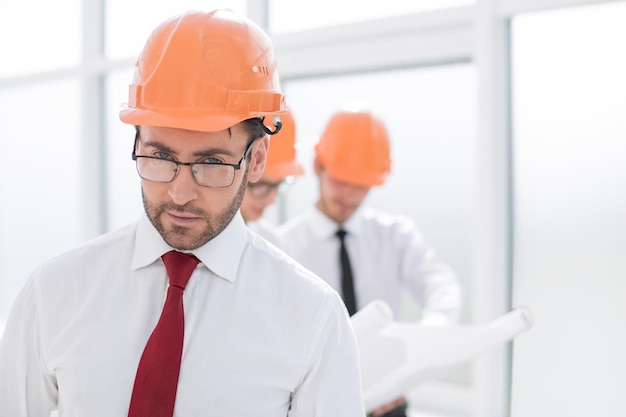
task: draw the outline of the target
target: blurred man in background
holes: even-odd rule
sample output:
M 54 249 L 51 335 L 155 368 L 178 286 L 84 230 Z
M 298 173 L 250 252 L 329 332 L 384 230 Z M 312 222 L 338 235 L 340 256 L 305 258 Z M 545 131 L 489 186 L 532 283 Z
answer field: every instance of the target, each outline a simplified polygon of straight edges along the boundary
M 292 112 L 288 110 L 285 114 L 281 115 L 282 126 L 279 132 L 271 138 L 264 172 L 260 179 L 256 182 L 249 182 L 240 209 L 245 222 L 252 229 L 271 242 L 276 244 L 275 233 L 275 226 L 263 217 L 266 208 L 275 202 L 280 186 L 291 180 L 295 176 L 303 175 L 303 168 L 296 158 L 296 150 L 295 146 L 296 136 L 296 127 Z
M 383 299 L 399 317 L 403 289 L 411 293 L 420 305 L 423 324 L 449 324 L 457 320 L 461 304 L 461 292 L 456 277 L 451 268 L 439 261 L 432 246 L 428 244 L 410 219 L 361 207 L 363 202 L 372 187 L 383 185 L 391 167 L 390 144 L 386 127 L 380 118 L 366 108 L 353 110 L 340 110 L 331 117 L 315 148 L 314 170 L 319 180 L 319 194 L 315 207 L 281 225 L 276 232 L 283 250 L 326 281 L 341 294 L 351 315 L 375 299 Z M 375 411 L 371 415 L 405 416 L 406 402 L 402 398 Z

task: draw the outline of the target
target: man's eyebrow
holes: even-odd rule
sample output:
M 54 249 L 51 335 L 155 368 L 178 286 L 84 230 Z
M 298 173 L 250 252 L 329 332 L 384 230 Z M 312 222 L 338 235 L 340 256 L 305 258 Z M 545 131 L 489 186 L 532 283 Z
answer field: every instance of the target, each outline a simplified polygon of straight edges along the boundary
M 229 149 L 219 148 L 220 147 L 215 147 L 213 148 L 209 148 L 197 151 L 193 153 L 194 157 L 206 157 L 218 155 L 223 156 L 235 156 L 235 152 Z
M 148 147 L 154 148 L 159 150 L 174 154 L 175 153 L 172 149 L 158 141 L 146 140 L 139 141 L 141 142 L 143 146 Z
M 219 147 L 213 147 L 196 151 L 193 154 L 194 157 L 206 157 L 218 155 L 229 156 L 235 156 L 235 154 L 232 150 Z M 143 143 L 144 146 L 153 148 L 170 153 L 171 154 L 175 155 L 178 153 L 171 148 L 158 141 L 153 140 L 149 141 L 144 140 Z

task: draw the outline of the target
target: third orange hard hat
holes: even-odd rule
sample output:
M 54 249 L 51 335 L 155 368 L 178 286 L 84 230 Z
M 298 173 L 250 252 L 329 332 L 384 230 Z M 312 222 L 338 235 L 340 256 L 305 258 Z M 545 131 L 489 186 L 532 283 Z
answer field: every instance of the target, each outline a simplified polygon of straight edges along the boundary
M 150 125 L 202 131 L 216 131 L 225 129 L 249 118 L 279 115 L 285 111 L 284 97 L 281 92 L 273 48 L 269 39 L 255 23 L 228 10 L 218 10 L 210 12 L 191 12 L 169 19 L 157 27 L 150 36 L 137 62 L 127 104 L 122 107 L 120 117 L 123 122 L 138 125 Z
M 369 187 L 383 184 L 390 169 L 391 162 L 390 151 L 390 144 L 387 131 L 381 119 L 368 110 L 364 109 L 356 110 L 342 110 L 335 113 L 329 121 L 315 148 L 317 159 L 333 178 L 354 185 Z
M 302 166 L 296 158 L 296 150 L 295 146 L 296 136 L 296 125 L 292 113 L 288 110 L 285 114 L 281 115 L 282 128 L 277 134 L 271 137 L 269 149 L 264 173 L 276 178 L 284 178 L 290 176 L 303 175 L 303 170 Z

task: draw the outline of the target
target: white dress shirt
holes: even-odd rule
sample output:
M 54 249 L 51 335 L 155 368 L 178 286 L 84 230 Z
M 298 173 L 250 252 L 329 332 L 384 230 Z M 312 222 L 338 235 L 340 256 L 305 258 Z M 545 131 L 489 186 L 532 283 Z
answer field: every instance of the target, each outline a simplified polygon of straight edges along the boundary
M 357 310 L 376 299 L 382 299 L 391 307 L 396 317 L 400 316 L 402 289 L 408 290 L 420 304 L 423 322 L 431 324 L 447 324 L 457 320 L 461 301 L 461 295 L 456 276 L 450 268 L 438 260 L 433 249 L 424 239 L 412 220 L 403 216 L 396 216 L 361 207 L 341 227 L 347 231 L 345 241 L 353 273 Z M 341 271 L 339 254 L 340 240 L 335 234 L 339 226 L 315 207 L 277 227 L 276 234 L 281 249 L 326 281 L 337 291 L 341 291 Z
M 248 227 L 267 240 L 272 244 L 277 245 L 277 239 L 275 231 L 276 226 L 264 218 L 260 218 L 254 221 L 250 221 L 246 223 Z
M 357 350 L 354 335 L 345 309 L 337 293 L 319 279 L 247 229 L 238 213 L 221 234 L 193 252 L 202 261 L 193 273 L 184 293 L 185 335 L 180 376 L 174 413 L 175 417 L 214 416 L 227 417 L 344 416 L 363 417 L 364 411 Z M 171 249 L 145 217 L 137 223 L 96 239 L 77 249 L 46 262 L 34 272 L 13 307 L 0 343 L 0 417 L 47 417 L 58 407 L 60 417 L 127 417 L 137 365 L 148 338 L 158 320 L 165 300 L 168 281 L 160 256 Z

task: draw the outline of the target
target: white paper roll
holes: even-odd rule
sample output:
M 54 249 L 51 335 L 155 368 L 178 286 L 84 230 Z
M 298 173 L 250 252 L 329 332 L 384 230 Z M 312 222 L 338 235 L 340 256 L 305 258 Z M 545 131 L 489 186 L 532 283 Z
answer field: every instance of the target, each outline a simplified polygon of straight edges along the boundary
M 382 328 L 380 316 L 375 314 L 363 316 L 363 320 L 371 318 L 372 322 L 359 323 L 360 329 L 366 337 L 359 339 L 362 378 L 366 409 L 370 411 L 375 408 L 405 394 L 416 385 L 491 348 L 508 341 L 532 327 L 532 316 L 528 308 L 518 308 L 485 325 L 467 325 L 427 326 L 416 323 L 389 322 Z
M 388 326 L 393 320 L 393 313 L 388 304 L 381 300 L 375 300 L 364 307 L 354 314 L 351 318 L 352 325 L 359 343 L 365 342 L 370 337 L 375 335 L 381 330 Z

